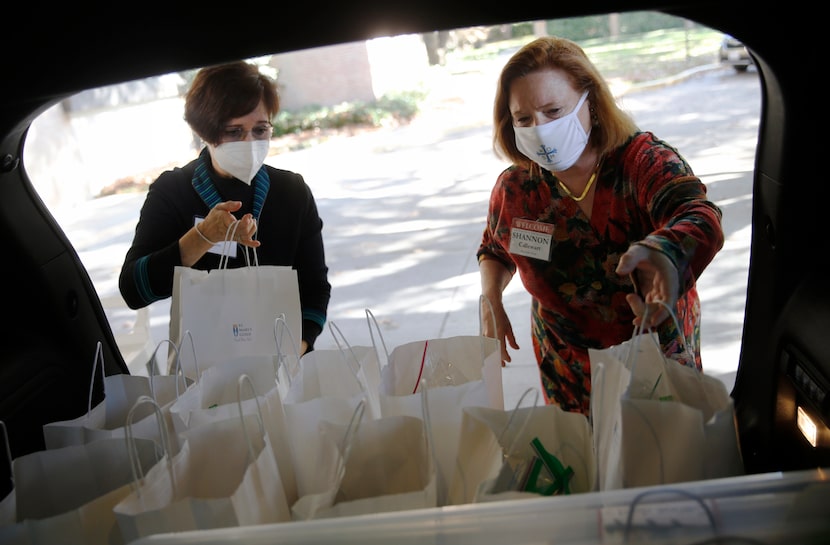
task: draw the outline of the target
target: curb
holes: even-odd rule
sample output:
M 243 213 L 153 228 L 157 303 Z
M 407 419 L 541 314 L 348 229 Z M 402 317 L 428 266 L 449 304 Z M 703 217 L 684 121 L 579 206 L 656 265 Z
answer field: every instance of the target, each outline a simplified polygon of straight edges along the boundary
M 631 92 L 654 89 L 674 84 L 687 79 L 700 73 L 711 71 L 723 68 L 723 65 L 716 63 L 712 63 L 691 68 L 677 74 L 663 78 L 655 80 L 633 84 L 614 94 L 617 96 L 621 96 Z

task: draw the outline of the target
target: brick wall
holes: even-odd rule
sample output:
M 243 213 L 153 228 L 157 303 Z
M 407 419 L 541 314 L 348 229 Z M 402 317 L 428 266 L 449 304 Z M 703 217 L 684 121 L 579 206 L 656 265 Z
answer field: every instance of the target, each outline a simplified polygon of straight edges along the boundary
M 425 46 L 419 35 L 405 35 L 310 49 L 274 55 L 268 64 L 278 71 L 277 79 L 280 89 L 282 110 L 296 110 L 306 106 L 332 106 L 345 102 L 361 101 L 370 102 L 389 92 L 416 88 L 422 85 L 429 69 Z
M 372 73 L 365 41 L 348 44 L 316 48 L 273 56 L 269 64 L 278 70 L 278 80 L 281 98 L 281 108 L 287 110 L 295 110 L 308 105 L 333 106 L 345 101 L 362 101 L 369 102 L 375 99 L 372 83 Z

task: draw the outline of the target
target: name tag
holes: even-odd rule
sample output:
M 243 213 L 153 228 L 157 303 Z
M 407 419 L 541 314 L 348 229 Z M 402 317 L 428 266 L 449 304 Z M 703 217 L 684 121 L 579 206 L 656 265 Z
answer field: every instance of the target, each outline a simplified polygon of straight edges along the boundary
M 220 241 L 213 245 L 207 252 L 219 255 L 226 255 L 230 257 L 236 257 L 237 253 L 237 242 L 233 241 Z M 196 217 L 194 220 L 194 225 L 197 225 L 202 222 L 205 218 Z
M 511 226 L 509 251 L 513 254 L 549 261 L 551 257 L 551 248 L 554 225 L 530 220 L 514 218 Z

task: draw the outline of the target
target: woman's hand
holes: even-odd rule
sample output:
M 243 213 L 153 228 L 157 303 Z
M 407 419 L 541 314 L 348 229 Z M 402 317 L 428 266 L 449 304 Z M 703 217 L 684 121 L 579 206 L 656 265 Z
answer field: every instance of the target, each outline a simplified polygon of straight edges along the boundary
M 260 246 L 260 242 L 252 239 L 257 229 L 256 222 L 251 214 L 246 214 L 238 222 L 235 229 L 229 227 L 237 221 L 232 213 L 240 208 L 242 204 L 240 201 L 228 201 L 217 204 L 202 221 L 195 225 L 179 239 L 179 247 L 182 266 L 192 267 L 215 244 L 222 242 L 226 236 L 233 236 L 233 240 L 243 245 L 255 248 Z
M 518 350 L 520 348 L 515 339 L 511 323 L 502 304 L 501 300 L 489 303 L 485 300 L 482 300 L 483 335 L 500 341 L 502 367 L 505 367 L 507 362 L 511 362 L 511 358 L 507 350 L 508 343 L 511 348 Z M 495 331 L 492 329 L 495 322 Z
M 641 245 L 633 244 L 621 258 L 616 269 L 617 275 L 632 275 L 635 285 L 639 286 L 639 294 L 627 294 L 626 299 L 635 315 L 634 324 L 639 327 L 643 326 L 647 329 L 654 327 L 669 317 L 669 310 L 657 301 L 662 301 L 670 308 L 674 308 L 678 299 L 679 287 L 678 270 L 666 255 Z M 647 315 L 646 324 L 642 323 L 643 314 Z
M 502 293 L 512 278 L 512 274 L 499 261 L 484 258 L 479 263 L 480 275 L 483 299 L 481 300 L 482 310 L 482 329 L 484 336 L 494 338 L 500 341 L 502 367 L 512 360 L 506 349 L 508 345 L 514 349 L 518 350 L 519 346 L 516 342 L 510 321 L 503 306 Z M 492 329 L 495 322 L 495 331 Z
M 199 225 L 198 229 L 203 236 L 211 241 L 221 242 L 228 236 L 232 236 L 232 240 L 250 247 L 258 247 L 261 243 L 253 238 L 257 228 L 256 222 L 250 213 L 244 215 L 235 228 L 231 227 L 236 220 L 232 213 L 238 210 L 243 204 L 239 201 L 226 201 L 216 205 Z

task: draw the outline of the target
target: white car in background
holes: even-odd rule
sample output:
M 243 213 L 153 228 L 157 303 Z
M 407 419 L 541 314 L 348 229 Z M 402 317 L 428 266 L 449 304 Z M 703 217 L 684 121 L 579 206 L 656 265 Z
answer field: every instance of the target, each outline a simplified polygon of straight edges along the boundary
M 739 40 L 728 34 L 723 37 L 719 51 L 719 60 L 721 64 L 732 66 L 737 72 L 745 72 L 753 63 L 752 58 L 744 44 Z

